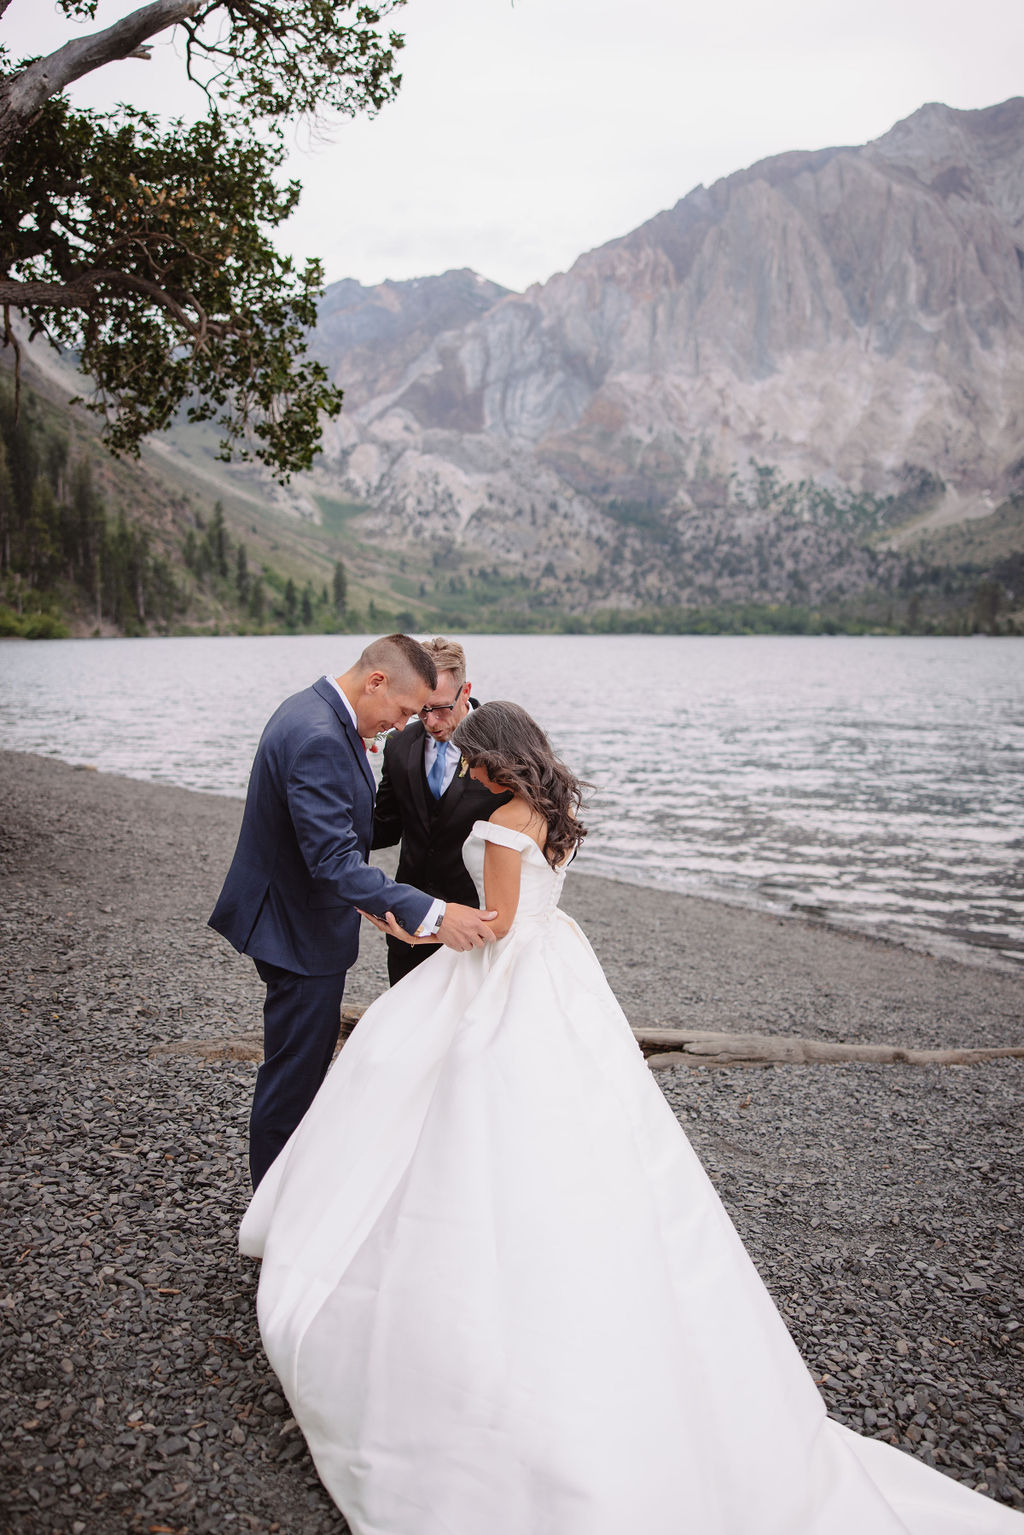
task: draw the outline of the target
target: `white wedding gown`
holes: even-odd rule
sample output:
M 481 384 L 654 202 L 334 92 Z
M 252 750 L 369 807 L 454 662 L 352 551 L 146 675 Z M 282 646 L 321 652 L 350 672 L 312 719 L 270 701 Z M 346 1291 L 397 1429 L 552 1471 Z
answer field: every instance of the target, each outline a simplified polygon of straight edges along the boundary
M 242 1252 L 263 1258 L 257 1310 L 265 1346 L 325 1484 L 356 1535 L 940 1535 L 1024 1535 L 1024 1518 L 879 1441 L 860 1438 L 828 1418 L 815 1386 L 707 1177 L 653 1079 L 583 933 L 557 906 L 563 881 L 530 838 L 478 821 L 465 845 L 465 860 L 481 892 L 485 840 L 522 851 L 522 887 L 516 922 L 505 939 L 465 954 L 441 950 L 373 1004 L 344 1048 L 311 1108 L 253 1197 L 241 1229 Z

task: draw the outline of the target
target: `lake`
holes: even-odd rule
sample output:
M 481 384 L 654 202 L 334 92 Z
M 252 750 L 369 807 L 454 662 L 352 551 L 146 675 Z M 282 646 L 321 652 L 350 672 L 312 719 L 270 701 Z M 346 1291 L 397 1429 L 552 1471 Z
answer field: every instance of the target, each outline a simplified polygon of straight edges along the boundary
M 586 817 L 591 830 L 577 866 L 586 871 L 860 929 L 1003 966 L 1024 966 L 1024 640 L 822 637 L 488 636 L 464 637 L 476 696 L 514 698 L 538 718 L 569 765 L 594 785 Z M 241 797 L 260 730 L 277 703 L 327 670 L 344 671 L 365 641 L 357 635 L 34 642 L 0 641 L 0 745 L 145 779 Z

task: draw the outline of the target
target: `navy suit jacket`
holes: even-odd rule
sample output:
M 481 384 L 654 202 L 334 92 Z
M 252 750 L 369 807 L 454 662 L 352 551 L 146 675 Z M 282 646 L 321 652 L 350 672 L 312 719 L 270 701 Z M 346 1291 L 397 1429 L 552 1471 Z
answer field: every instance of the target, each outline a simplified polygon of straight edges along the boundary
M 356 905 L 380 916 L 390 909 L 404 928 L 414 932 L 431 905 L 431 897 L 413 887 L 395 883 L 365 861 L 370 849 L 375 787 L 363 743 L 333 685 L 323 679 L 283 702 L 265 728 L 253 763 L 237 847 L 222 890 L 209 923 L 241 952 L 299 974 L 320 975 L 345 971 L 357 957 L 360 919 Z

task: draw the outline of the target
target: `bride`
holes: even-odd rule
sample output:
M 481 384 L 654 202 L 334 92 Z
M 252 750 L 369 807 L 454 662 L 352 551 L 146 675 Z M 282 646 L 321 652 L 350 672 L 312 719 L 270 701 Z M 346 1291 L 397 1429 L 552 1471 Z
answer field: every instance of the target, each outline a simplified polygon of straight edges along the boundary
M 877 1440 L 860 1438 L 828 1418 L 813 1382 L 700 1164 L 649 1071 L 584 933 L 557 907 L 567 862 L 583 837 L 579 785 L 526 713 L 512 703 L 485 703 L 453 735 L 473 776 L 496 793 L 512 790 L 515 798 L 473 827 L 463 853 L 484 905 L 497 911 L 494 943 L 461 955 L 444 949 L 373 1003 L 354 1032 L 304 1119 L 256 1191 L 241 1227 L 241 1251 L 263 1259 L 257 1306 L 264 1343 L 324 1482 L 356 1535 L 993 1535 L 1024 1535 L 1024 1518 Z

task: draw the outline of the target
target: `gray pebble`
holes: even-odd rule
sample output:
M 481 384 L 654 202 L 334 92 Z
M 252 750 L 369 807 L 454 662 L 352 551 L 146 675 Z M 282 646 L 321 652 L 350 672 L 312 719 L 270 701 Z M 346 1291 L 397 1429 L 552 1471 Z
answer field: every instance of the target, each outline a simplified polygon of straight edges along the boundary
M 253 969 L 203 926 L 232 849 L 241 806 L 232 801 L 71 770 L 58 763 L 0 752 L 0 1004 L 4 1027 L 0 1104 L 6 1155 L 0 1175 L 0 1320 L 5 1326 L 0 1499 L 19 1535 L 142 1535 L 152 1523 L 209 1535 L 236 1528 L 259 1535 L 344 1535 L 346 1526 L 324 1491 L 261 1348 L 255 1314 L 256 1266 L 236 1256 L 236 1227 L 247 1202 L 246 1129 L 254 1066 L 149 1054 L 155 1044 L 252 1032 L 258 1025 L 261 991 Z M 1024 1371 L 1020 1127 L 1024 1062 L 966 1068 L 845 1066 L 661 1071 L 657 1078 L 714 1181 L 834 1415 L 1024 1509 Z M 640 889 L 573 874 L 566 904 L 587 930 L 632 1020 L 935 1044 L 1020 1042 L 1019 981 L 843 935 Z M 346 1000 L 368 1002 L 384 986 L 383 945 L 369 935 Z

